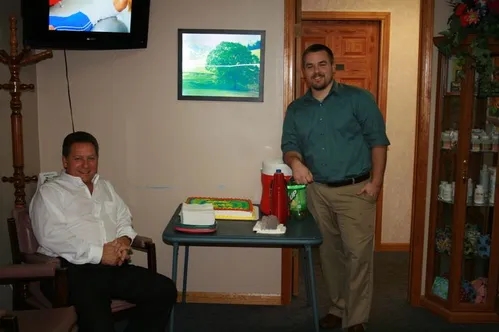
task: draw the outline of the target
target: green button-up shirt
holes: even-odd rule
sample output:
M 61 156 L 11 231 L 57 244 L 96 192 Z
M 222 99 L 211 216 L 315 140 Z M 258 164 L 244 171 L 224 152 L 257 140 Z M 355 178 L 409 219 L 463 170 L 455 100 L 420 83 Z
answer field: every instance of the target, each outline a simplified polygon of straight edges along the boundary
M 281 147 L 283 154 L 290 151 L 297 151 L 303 156 L 305 164 L 309 169 L 314 177 L 314 181 L 323 183 L 339 181 L 366 173 L 371 171 L 372 166 L 371 155 L 371 148 L 375 146 L 388 146 L 390 143 L 386 135 L 384 119 L 372 95 L 368 91 L 352 86 L 339 83 L 335 81 L 327 97 L 321 102 L 314 98 L 309 90 L 306 94 L 290 104 L 286 113 L 283 128 Z

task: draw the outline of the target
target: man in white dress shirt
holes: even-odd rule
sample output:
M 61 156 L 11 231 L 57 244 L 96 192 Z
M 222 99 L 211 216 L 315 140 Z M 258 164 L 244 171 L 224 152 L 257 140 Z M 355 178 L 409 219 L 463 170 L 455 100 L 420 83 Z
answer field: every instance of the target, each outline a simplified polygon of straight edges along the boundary
M 125 331 L 165 331 L 171 309 L 176 301 L 177 291 L 174 282 L 165 276 L 128 263 L 130 246 L 136 235 L 131 222 L 131 215 L 129 209 L 108 181 L 101 179 L 98 173 L 99 148 L 97 140 L 91 134 L 84 132 L 74 132 L 64 139 L 62 150 L 62 161 L 65 171 L 54 179 L 41 185 L 30 204 L 30 213 L 34 233 L 39 243 L 39 252 L 54 257 L 60 257 L 63 263 L 68 269 L 68 277 L 70 302 L 74 305 L 78 316 L 78 327 L 80 332 L 107 332 L 114 331 L 114 322 L 110 307 L 110 299 L 122 299 L 137 305 L 136 312 Z

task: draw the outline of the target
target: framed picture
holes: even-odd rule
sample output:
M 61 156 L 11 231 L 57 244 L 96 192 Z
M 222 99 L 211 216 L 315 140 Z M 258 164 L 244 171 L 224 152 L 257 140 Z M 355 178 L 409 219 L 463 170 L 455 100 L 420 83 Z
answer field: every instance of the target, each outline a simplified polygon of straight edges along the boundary
M 263 102 L 264 92 L 265 31 L 255 30 L 216 30 L 194 29 L 178 29 L 178 100 L 242 101 L 251 102 Z

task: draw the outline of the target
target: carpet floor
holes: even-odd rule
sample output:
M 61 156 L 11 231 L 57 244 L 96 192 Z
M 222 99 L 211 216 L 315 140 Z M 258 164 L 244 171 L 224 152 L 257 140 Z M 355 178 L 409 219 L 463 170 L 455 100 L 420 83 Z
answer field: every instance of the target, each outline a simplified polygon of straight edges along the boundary
M 370 322 L 367 330 L 374 332 L 398 331 L 429 332 L 473 331 L 499 332 L 499 324 L 451 324 L 424 308 L 416 308 L 407 303 L 408 268 L 409 258 L 408 253 L 391 252 L 375 253 L 374 294 Z M 293 299 L 291 304 L 284 306 L 222 305 L 224 304 L 180 304 L 175 307 L 175 332 L 214 332 L 223 331 L 252 332 L 298 332 L 313 331 L 312 309 L 306 305 L 305 287 L 301 285 L 300 295 Z M 321 316 L 328 312 L 328 301 L 319 263 L 318 252 L 314 250 L 314 260 L 317 279 L 317 290 L 319 306 Z

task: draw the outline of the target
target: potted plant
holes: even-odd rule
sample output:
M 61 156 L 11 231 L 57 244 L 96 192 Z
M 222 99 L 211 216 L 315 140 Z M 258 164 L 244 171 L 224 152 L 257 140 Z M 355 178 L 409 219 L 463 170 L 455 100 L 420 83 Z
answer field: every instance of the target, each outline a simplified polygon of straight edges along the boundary
M 490 41 L 499 38 L 499 0 L 448 0 L 449 5 L 453 7 L 453 11 L 448 20 L 448 29 L 439 33 L 444 37 L 438 45 L 437 45 L 441 52 L 449 56 L 454 53 L 461 62 L 468 56 L 474 58 L 478 80 L 479 94 L 486 96 L 496 94 L 499 90 L 499 83 L 493 79 L 498 73 L 498 69 L 494 64 L 489 46 Z M 461 48 L 461 43 L 468 39 L 470 40 L 470 48 Z

